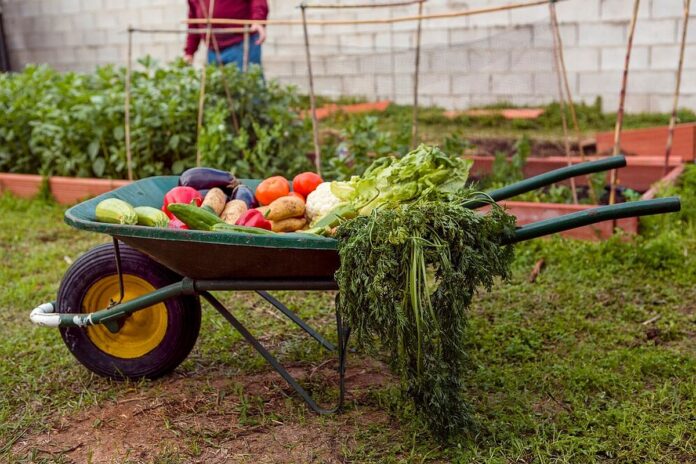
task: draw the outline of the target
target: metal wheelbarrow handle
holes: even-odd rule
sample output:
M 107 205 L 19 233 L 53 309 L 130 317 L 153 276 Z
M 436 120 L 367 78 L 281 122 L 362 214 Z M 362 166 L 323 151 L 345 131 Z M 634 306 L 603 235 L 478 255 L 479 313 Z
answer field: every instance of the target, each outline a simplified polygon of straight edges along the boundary
M 520 227 L 507 243 L 515 243 L 540 237 L 609 220 L 614 220 L 681 211 L 680 197 L 668 197 L 659 199 L 645 200 L 598 207 L 537 222 Z
M 627 165 L 625 156 L 620 155 L 568 166 L 554 170 L 526 179 L 501 188 L 486 193 L 495 201 L 499 201 L 509 199 L 521 194 L 529 192 L 573 177 L 625 167 Z M 478 208 L 489 204 L 489 202 L 473 200 L 468 206 L 472 209 Z

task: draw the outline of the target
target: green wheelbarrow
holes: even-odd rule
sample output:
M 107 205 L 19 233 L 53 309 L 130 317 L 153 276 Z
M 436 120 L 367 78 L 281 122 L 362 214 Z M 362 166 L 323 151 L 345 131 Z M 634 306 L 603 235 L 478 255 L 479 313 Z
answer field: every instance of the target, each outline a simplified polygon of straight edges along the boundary
M 144 179 L 79 204 L 66 211 L 65 222 L 77 229 L 108 234 L 114 240 L 89 251 L 74 262 L 63 277 L 56 301 L 43 304 L 31 311 L 30 321 L 42 326 L 59 328 L 67 348 L 85 367 L 100 375 L 117 379 L 157 378 L 175 369 L 190 353 L 199 334 L 201 317 L 200 297 L 208 301 L 285 380 L 315 412 L 324 414 L 341 409 L 345 391 L 344 380 L 349 328 L 344 326 L 336 308 L 337 344 L 331 343 L 268 292 L 279 290 L 338 290 L 334 275 L 340 265 L 336 240 L 307 234 L 293 233 L 274 236 L 165 229 L 98 223 L 95 219 L 95 206 L 105 198 L 118 198 L 137 206 L 161 206 L 165 193 L 178 184 L 176 175 Z M 316 403 L 305 389 L 223 304 L 213 295 L 214 291 L 254 291 L 324 347 L 338 356 L 339 396 L 335 407 L 325 408 Z M 506 241 L 514 243 L 608 220 L 679 211 L 680 199 L 673 197 L 598 207 L 520 227 Z M 626 166 L 625 157 L 618 156 L 561 168 L 488 193 L 493 200 L 499 201 L 576 176 Z M 472 200 L 471 208 L 483 207 L 487 202 Z M 253 190 L 259 181 L 243 180 Z

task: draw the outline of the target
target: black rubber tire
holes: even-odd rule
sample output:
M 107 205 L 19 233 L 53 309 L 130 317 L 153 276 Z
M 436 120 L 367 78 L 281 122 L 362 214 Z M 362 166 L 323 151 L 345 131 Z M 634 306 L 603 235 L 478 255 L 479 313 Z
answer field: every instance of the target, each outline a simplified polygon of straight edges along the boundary
M 163 339 L 154 349 L 140 357 L 128 359 L 115 357 L 103 351 L 92 342 L 84 328 L 60 328 L 61 335 L 70 352 L 88 369 L 102 376 L 120 380 L 127 379 L 156 378 L 171 372 L 186 358 L 193 348 L 199 333 L 201 320 L 201 310 L 199 298 L 195 296 L 183 296 L 169 299 L 164 302 L 167 312 L 167 328 Z M 89 288 L 100 279 L 117 273 L 113 244 L 105 244 L 94 248 L 83 255 L 72 264 L 64 276 L 59 289 L 57 303 L 58 313 L 82 313 L 82 302 Z M 155 288 L 160 288 L 181 280 L 180 276 L 141 253 L 119 242 L 122 272 L 140 277 L 148 282 Z

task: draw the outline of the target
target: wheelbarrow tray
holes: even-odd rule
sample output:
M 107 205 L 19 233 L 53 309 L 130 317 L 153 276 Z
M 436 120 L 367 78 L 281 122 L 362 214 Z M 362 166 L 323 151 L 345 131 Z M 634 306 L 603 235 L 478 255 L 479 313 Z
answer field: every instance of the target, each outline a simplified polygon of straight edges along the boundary
M 183 276 L 196 280 L 232 279 L 237 280 L 306 280 L 332 281 L 339 264 L 336 240 L 309 234 L 293 233 L 273 235 L 256 235 L 221 232 L 170 229 L 102 223 L 96 221 L 95 212 L 97 203 L 109 197 L 123 200 L 134 206 L 147 206 L 161 208 L 165 194 L 178 184 L 178 176 L 159 176 L 139 180 L 81 203 L 67 210 L 65 214 L 65 223 L 77 229 L 107 234 L 146 254 L 156 261 Z M 241 179 L 242 183 L 254 190 L 260 181 Z

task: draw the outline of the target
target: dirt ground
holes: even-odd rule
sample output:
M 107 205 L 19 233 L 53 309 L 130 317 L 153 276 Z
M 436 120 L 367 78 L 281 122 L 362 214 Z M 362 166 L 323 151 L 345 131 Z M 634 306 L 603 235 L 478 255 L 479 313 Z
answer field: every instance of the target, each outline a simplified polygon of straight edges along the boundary
M 271 372 L 229 378 L 220 372 L 184 377 L 178 373 L 141 387 L 136 386 L 127 394 L 83 411 L 71 417 L 56 417 L 50 427 L 50 432 L 25 436 L 14 445 L 13 452 L 21 457 L 33 454 L 34 459 L 58 460 L 77 463 L 166 462 L 218 463 L 229 462 L 282 463 L 314 462 L 331 463 L 345 462 L 345 452 L 356 445 L 352 438 L 359 430 L 376 426 L 389 427 L 390 418 L 386 413 L 369 404 L 369 391 L 395 381 L 385 365 L 371 360 L 354 360 L 346 375 L 348 409 L 343 414 L 323 417 L 310 412 L 278 374 Z M 307 386 L 321 385 L 326 394 L 325 402 L 334 401 L 334 391 L 325 387 L 336 383 L 338 374 L 328 364 L 313 368 L 293 366 L 287 369 Z

